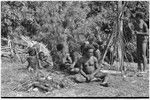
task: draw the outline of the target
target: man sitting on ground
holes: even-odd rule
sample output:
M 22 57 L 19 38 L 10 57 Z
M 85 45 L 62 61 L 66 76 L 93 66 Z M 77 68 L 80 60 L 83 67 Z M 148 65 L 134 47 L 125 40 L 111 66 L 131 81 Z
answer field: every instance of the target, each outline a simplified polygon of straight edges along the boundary
M 79 63 L 80 67 L 80 74 L 77 74 L 75 80 L 78 82 L 89 82 L 96 79 L 96 80 L 100 80 L 103 82 L 99 85 L 106 86 L 107 88 L 108 84 L 107 82 L 108 78 L 108 75 L 104 73 L 101 72 L 99 67 L 98 64 L 97 58 L 93 56 L 94 47 L 90 45 L 89 45 L 87 46 L 86 46 L 84 50 L 85 54 L 85 55 L 82 56 L 84 57 L 81 57 L 78 63 Z
M 70 67 L 70 73 L 73 74 L 77 74 L 79 71 L 79 66 L 78 62 L 80 62 L 78 60 L 82 57 L 81 54 L 75 51 L 71 53 L 72 60 L 73 62 Z
M 72 61 L 72 60 L 69 53 L 64 53 L 63 51 L 64 47 L 63 44 L 58 44 L 56 47 L 58 51 L 59 51 L 57 55 L 58 55 L 58 62 L 57 62 L 59 65 L 59 69 L 63 71 L 65 70 L 71 65 Z

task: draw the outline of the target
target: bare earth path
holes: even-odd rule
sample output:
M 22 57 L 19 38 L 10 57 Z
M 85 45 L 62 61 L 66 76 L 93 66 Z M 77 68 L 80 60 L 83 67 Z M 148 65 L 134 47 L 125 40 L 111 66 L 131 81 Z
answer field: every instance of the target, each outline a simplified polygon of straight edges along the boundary
M 34 97 L 32 96 L 41 97 L 149 97 L 149 78 L 148 73 L 142 77 L 138 77 L 134 76 L 130 77 L 127 77 L 126 81 L 122 79 L 123 78 L 119 75 L 110 75 L 109 83 L 109 87 L 104 87 L 100 86 L 98 82 L 94 82 L 88 83 L 77 84 L 73 87 L 67 88 L 57 89 L 51 92 L 46 93 L 42 93 L 38 91 L 36 92 L 19 92 L 14 89 L 19 85 L 19 81 L 26 78 L 28 75 L 26 71 L 20 70 L 18 69 L 22 69 L 25 68 L 25 65 L 14 63 L 9 62 L 9 61 L 6 60 L 2 62 L 1 69 L 1 93 L 2 97 Z M 133 73 L 129 73 L 132 74 L 133 76 Z

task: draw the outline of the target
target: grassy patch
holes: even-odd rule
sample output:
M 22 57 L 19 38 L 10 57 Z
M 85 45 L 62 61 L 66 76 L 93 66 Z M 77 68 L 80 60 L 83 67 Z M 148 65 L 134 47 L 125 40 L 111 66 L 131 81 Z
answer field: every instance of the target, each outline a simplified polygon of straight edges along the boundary
M 75 82 L 71 80 L 70 76 L 65 76 L 64 74 L 57 72 L 50 73 L 53 78 L 53 82 L 49 82 L 50 86 L 53 87 L 52 91 L 45 93 L 38 91 L 28 91 L 28 87 L 29 83 L 35 82 L 37 79 L 37 78 L 34 74 L 30 73 L 26 70 L 26 64 L 16 63 L 12 63 L 5 61 L 2 60 L 1 73 L 1 89 L 2 97 L 7 97 L 11 96 L 20 97 L 79 97 L 77 96 L 82 97 L 88 96 L 93 97 L 148 97 L 149 95 L 149 78 L 148 73 L 143 77 L 138 77 L 134 76 L 128 77 L 124 81 L 123 78 L 122 79 L 121 75 L 110 75 L 109 82 L 109 87 L 103 87 L 99 85 L 99 82 L 83 83 L 79 84 L 73 83 Z M 128 71 L 131 72 L 133 71 Z

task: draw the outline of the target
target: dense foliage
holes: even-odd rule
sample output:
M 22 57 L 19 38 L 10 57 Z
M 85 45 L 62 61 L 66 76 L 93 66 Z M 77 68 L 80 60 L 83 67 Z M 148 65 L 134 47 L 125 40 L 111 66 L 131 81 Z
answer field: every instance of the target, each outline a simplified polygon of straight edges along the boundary
M 56 46 L 56 44 L 66 41 L 67 41 L 70 50 L 74 50 L 77 49 L 82 42 L 87 39 L 90 34 L 94 35 L 96 40 L 99 41 L 103 41 L 107 40 L 108 35 L 113 32 L 117 33 L 117 27 L 116 29 L 118 10 L 117 6 L 118 2 L 116 1 L 5 1 L 1 2 L 1 35 L 2 37 L 6 37 L 9 35 L 13 36 L 24 35 L 29 36 L 31 39 L 42 42 L 47 45 L 50 50 L 55 54 Z M 126 38 L 127 42 L 131 42 L 132 43 L 134 42 L 132 38 L 133 37 L 130 30 L 129 30 L 127 25 L 128 21 L 129 18 L 134 15 L 135 12 L 139 11 L 144 12 L 145 15 L 144 20 L 148 22 L 149 22 L 148 17 L 149 19 L 149 2 L 147 1 L 128 1 L 123 3 L 127 3 L 126 7 L 125 5 L 125 10 L 121 11 L 124 13 L 124 34 Z M 68 40 L 64 40 L 64 38 L 61 34 L 67 34 L 65 39 L 67 39 Z M 111 30 L 108 31 L 104 30 L 107 28 Z

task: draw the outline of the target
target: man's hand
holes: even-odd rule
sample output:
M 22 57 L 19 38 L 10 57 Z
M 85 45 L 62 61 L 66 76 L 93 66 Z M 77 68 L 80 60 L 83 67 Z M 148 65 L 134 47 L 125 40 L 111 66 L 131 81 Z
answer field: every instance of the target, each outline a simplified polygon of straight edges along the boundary
M 87 75 L 86 80 L 88 82 L 91 80 L 89 75 L 88 77 Z
M 90 79 L 90 82 L 93 78 L 94 80 L 94 75 L 90 74 L 92 75 L 89 75 Z
M 90 74 L 92 75 L 88 75 L 86 78 L 86 79 L 88 82 L 92 80 L 93 78 L 94 80 L 94 75 Z
M 70 67 L 71 69 L 75 67 L 73 66 L 72 64 Z
M 33 72 L 34 70 L 34 69 L 30 67 L 28 68 L 29 72 Z

